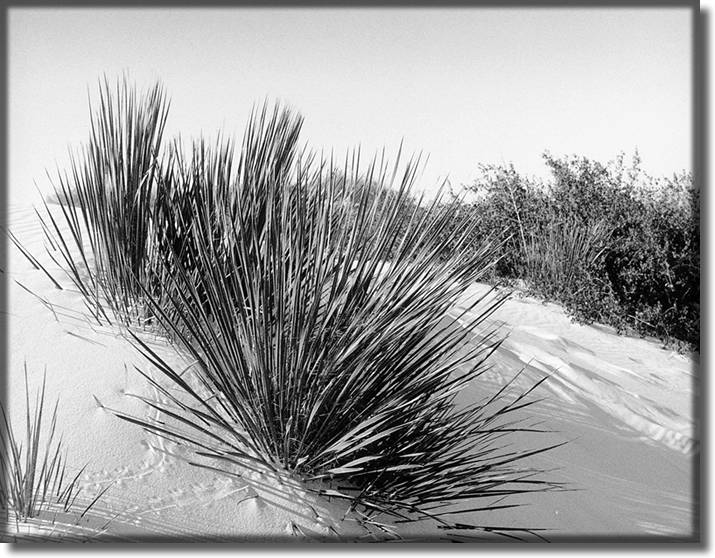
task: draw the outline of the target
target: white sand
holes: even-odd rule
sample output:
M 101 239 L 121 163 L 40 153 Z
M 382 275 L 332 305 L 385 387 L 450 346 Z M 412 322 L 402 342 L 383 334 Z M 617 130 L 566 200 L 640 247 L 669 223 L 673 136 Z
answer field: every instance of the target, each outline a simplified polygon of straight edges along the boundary
M 555 441 L 569 440 L 568 444 L 535 458 L 540 465 L 560 468 L 552 474 L 578 491 L 545 494 L 529 498 L 530 505 L 494 515 L 494 519 L 513 520 L 514 525 L 527 524 L 549 528 L 550 538 L 591 537 L 639 539 L 654 535 L 689 537 L 695 533 L 695 475 L 699 449 L 695 439 L 694 405 L 698 387 L 697 371 L 694 359 L 663 349 L 657 341 L 616 335 L 609 327 L 573 324 L 560 307 L 527 298 L 509 300 L 491 319 L 503 325 L 509 336 L 500 348 L 484 386 L 474 386 L 474 392 L 489 391 L 489 385 L 498 386 L 514 376 L 515 371 L 527 367 L 517 384 L 525 386 L 547 374 L 549 378 L 535 394 L 543 400 L 532 408 L 531 413 L 543 419 L 543 428 L 558 431 L 548 438 Z M 484 290 L 484 286 L 474 286 L 475 293 Z
M 575 491 L 524 496 L 517 500 L 530 505 L 472 517 L 483 524 L 542 527 L 552 539 L 575 536 L 644 537 L 652 535 L 691 536 L 694 529 L 694 428 L 694 395 L 698 390 L 693 359 L 662 349 L 656 341 L 617 336 L 607 328 L 575 325 L 558 307 L 527 299 L 510 299 L 491 319 L 510 335 L 492 360 L 493 368 L 461 395 L 466 400 L 487 395 L 527 365 L 516 385 L 526 386 L 546 373 L 551 377 L 534 395 L 543 400 L 525 412 L 544 421 L 542 427 L 556 432 L 513 441 L 531 446 L 569 440 L 567 445 L 532 459 L 535 465 L 557 469 L 548 478 L 568 483 Z M 32 393 L 40 383 L 46 366 L 49 401 L 60 398 L 59 422 L 73 470 L 88 464 L 83 483 L 88 495 L 110 483 L 114 485 L 97 505 L 86 525 L 89 530 L 111 519 L 109 533 L 130 540 L 181 536 L 199 540 L 292 538 L 297 533 L 320 536 L 361 533 L 354 523 L 341 521 L 342 511 L 336 503 L 323 502 L 298 487 L 278 486 L 270 476 L 246 472 L 242 480 L 188 465 L 188 452 L 115 417 L 107 407 L 138 416 L 148 413 L 145 405 L 132 395 L 157 396 L 132 367 L 149 368 L 140 355 L 115 330 L 90 324 L 83 316 L 82 297 L 71 289 L 56 290 L 44 274 L 34 268 L 10 246 L 8 278 L 9 366 L 8 382 L 10 414 L 14 423 L 21 426 L 24 415 L 23 363 L 27 361 Z M 11 230 L 37 255 L 41 252 L 42 233 L 30 208 L 10 207 Z M 16 280 L 53 305 L 58 319 L 40 299 L 15 284 Z M 182 360 L 161 342 L 156 348 L 178 364 Z M 487 288 L 476 284 L 474 294 Z

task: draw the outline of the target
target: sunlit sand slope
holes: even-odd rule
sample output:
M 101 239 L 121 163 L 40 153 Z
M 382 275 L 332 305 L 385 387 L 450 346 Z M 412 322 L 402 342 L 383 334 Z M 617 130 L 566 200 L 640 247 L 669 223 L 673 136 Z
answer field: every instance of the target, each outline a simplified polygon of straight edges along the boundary
M 681 537 L 694 536 L 695 511 L 694 477 L 699 457 L 694 416 L 698 381 L 695 359 L 662 348 L 657 341 L 616 335 L 614 331 L 601 326 L 586 326 L 573 323 L 560 307 L 528 298 L 515 297 L 504 304 L 491 319 L 508 335 L 493 359 L 493 366 L 483 377 L 483 385 L 474 385 L 474 394 L 463 393 L 463 397 L 477 397 L 512 379 L 516 371 L 525 370 L 515 383 L 525 386 L 544 376 L 549 377 L 535 393 L 541 400 L 529 410 L 543 419 L 542 428 L 554 431 L 549 440 L 567 440 L 568 444 L 533 459 L 543 465 L 558 468 L 552 475 L 566 482 L 574 491 L 546 494 L 526 507 L 512 510 L 502 519 L 549 528 L 551 537 L 586 536 L 639 538 L 654 535 Z M 476 285 L 474 295 L 487 287 Z

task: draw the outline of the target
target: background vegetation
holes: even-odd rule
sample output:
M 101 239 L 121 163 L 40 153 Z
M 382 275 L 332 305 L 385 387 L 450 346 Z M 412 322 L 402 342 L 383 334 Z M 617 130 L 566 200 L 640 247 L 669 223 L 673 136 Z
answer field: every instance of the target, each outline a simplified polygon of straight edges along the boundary
M 628 165 L 623 155 L 606 164 L 577 156 L 556 158 L 547 153 L 544 158 L 551 172 L 550 180 L 537 180 L 520 175 L 511 165 L 481 165 L 479 178 L 467 188 L 471 198 L 462 202 L 461 217 L 453 226 L 462 227 L 467 222 L 476 222 L 474 245 L 495 235 L 504 242 L 500 260 L 489 280 L 517 285 L 529 293 L 563 304 L 575 319 L 582 322 L 598 322 L 616 327 L 618 331 L 657 336 L 670 345 L 699 350 L 700 308 L 700 193 L 690 174 L 677 174 L 667 178 L 653 178 L 643 173 L 637 153 Z

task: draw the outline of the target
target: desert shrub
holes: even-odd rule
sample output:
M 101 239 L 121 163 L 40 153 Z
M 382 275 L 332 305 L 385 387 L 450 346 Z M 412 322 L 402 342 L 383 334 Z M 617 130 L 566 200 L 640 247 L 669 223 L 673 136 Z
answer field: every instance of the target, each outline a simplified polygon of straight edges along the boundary
M 632 225 L 622 232 L 609 257 L 607 272 L 619 300 L 633 327 L 639 331 L 659 335 L 666 339 L 679 339 L 699 348 L 699 277 L 700 273 L 699 242 L 699 193 L 687 174 L 670 179 L 654 181 L 647 190 L 638 193 L 632 208 Z
M 61 250 L 67 269 L 92 305 L 107 304 L 128 325 L 148 319 L 194 363 L 192 379 L 168 365 L 134 329 L 128 330 L 135 344 L 170 384 L 149 378 L 169 402 L 146 401 L 163 414 L 159 420 L 119 415 L 162 436 L 194 447 L 198 465 L 232 471 L 232 465 L 263 468 L 319 486 L 320 494 L 345 499 L 369 521 L 380 513 L 400 521 L 434 520 L 446 534 L 528 533 L 526 528 L 467 525 L 454 520 L 460 512 L 504 506 L 495 502 L 505 496 L 554 488 L 523 460 L 547 448 L 511 448 L 503 439 L 512 432 L 539 430 L 513 415 L 529 407 L 526 394 L 514 395 L 507 386 L 482 401 L 459 401 L 460 390 L 480 376 L 500 340 L 483 322 L 501 303 L 504 296 L 484 295 L 466 305 L 461 327 L 446 315 L 476 281 L 484 280 L 497 261 L 495 243 L 475 241 L 478 221 L 451 228 L 462 206 L 439 198 L 429 203 L 411 196 L 420 159 L 391 167 L 375 159 L 363 169 L 355 155 L 340 168 L 297 147 L 302 118 L 286 108 L 265 106 L 252 114 L 238 155 L 229 142 L 193 142 L 188 157 L 178 141 L 161 152 L 157 125 L 163 122 L 163 95 L 157 87 L 138 102 L 122 87 L 112 99 L 106 87 L 95 120 L 105 124 L 91 138 L 88 157 L 77 161 L 58 190 L 67 198 L 60 206 L 71 230 L 69 235 L 53 221 L 47 232 Z M 114 168 L 129 143 L 147 155 L 127 169 Z M 143 226 L 113 228 L 102 212 Z M 85 247 L 75 221 L 85 223 L 90 241 Z
M 604 218 L 613 229 L 602 267 L 594 275 L 610 285 L 611 323 L 643 333 L 655 335 L 670 341 L 677 339 L 699 348 L 699 195 L 690 176 L 686 174 L 667 179 L 655 179 L 641 173 L 637 155 L 629 169 L 625 169 L 622 157 L 610 165 L 603 165 L 581 158 L 557 160 L 546 157 L 554 175 L 553 194 L 560 214 L 576 215 L 583 223 Z M 615 298 L 619 311 L 614 314 L 612 303 Z M 609 313 L 605 307 L 602 313 L 607 317 Z
M 495 270 L 499 277 L 512 278 L 524 276 L 525 258 L 529 237 L 542 227 L 547 201 L 539 184 L 518 174 L 513 165 L 502 166 L 494 165 L 480 165 L 480 178 L 468 189 L 470 201 L 463 217 L 465 221 L 473 220 L 477 222 L 476 228 L 477 242 L 490 238 L 495 238 L 502 242 L 500 258 Z
M 539 182 L 523 178 L 511 167 L 481 167 L 482 177 L 467 189 L 477 197 L 471 204 L 472 218 L 484 221 L 484 215 L 493 231 L 498 223 L 503 223 L 503 257 L 497 271 L 500 278 L 523 280 L 530 292 L 561 302 L 574 317 L 585 322 L 597 321 L 615 326 L 621 331 L 629 330 L 660 337 L 669 342 L 681 341 L 697 349 L 699 344 L 699 193 L 689 174 L 677 175 L 669 179 L 655 179 L 642 173 L 637 153 L 629 166 L 622 155 L 607 165 L 578 156 L 557 158 L 547 154 L 543 155 L 553 177 L 549 181 Z

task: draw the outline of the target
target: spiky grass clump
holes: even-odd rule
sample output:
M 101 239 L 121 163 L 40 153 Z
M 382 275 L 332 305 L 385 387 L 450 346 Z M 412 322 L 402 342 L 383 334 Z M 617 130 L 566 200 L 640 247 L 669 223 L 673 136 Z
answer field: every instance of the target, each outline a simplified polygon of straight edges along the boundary
M 144 318 L 135 304 L 141 292 L 140 285 L 150 286 L 154 262 L 152 221 L 154 208 L 153 200 L 162 168 L 162 138 L 168 112 L 168 102 L 161 87 L 157 85 L 140 98 L 126 80 L 117 83 L 114 92 L 106 78 L 100 90 L 99 106 L 92 112 L 90 140 L 80 152 L 71 156 L 69 172 L 59 171 L 53 183 L 54 197 L 59 203 L 61 213 L 55 216 L 46 203 L 40 218 L 51 248 L 50 255 L 67 273 L 88 302 L 88 306 L 97 319 L 111 320 L 104 307 L 108 306 L 123 323 L 138 321 Z
M 411 193 L 420 161 L 409 161 L 403 172 L 375 160 L 362 170 L 357 152 L 341 169 L 297 149 L 301 120 L 288 110 L 258 111 L 251 118 L 237 160 L 229 144 L 196 142 L 188 162 L 177 145 L 158 167 L 153 134 L 128 132 L 161 121 L 160 98 L 154 91 L 144 103 L 132 104 L 119 89 L 120 100 L 104 100 L 96 119 L 106 123 L 92 139 L 91 157 L 72 172 L 76 182 L 63 185 L 71 238 L 54 225 L 61 246 L 74 245 L 91 280 L 82 292 L 98 307 L 102 299 L 128 323 L 137 315 L 150 316 L 193 362 L 198 386 L 168 364 L 136 334 L 133 341 L 170 383 L 172 389 L 147 376 L 172 403 L 147 402 L 164 414 L 156 421 L 119 415 L 162 436 L 195 447 L 203 466 L 261 466 L 323 485 L 322 494 L 348 499 L 351 508 L 404 521 L 436 520 L 444 530 L 500 531 L 450 520 L 471 509 L 491 510 L 497 498 L 552 487 L 521 461 L 540 450 L 509 450 L 499 446 L 505 434 L 531 429 L 511 416 L 529 405 L 522 397 L 501 401 L 502 391 L 480 402 L 458 400 L 463 388 L 480 376 L 499 341 L 483 322 L 503 299 L 478 298 L 464 310 L 460 328 L 446 314 L 497 261 L 496 247 L 487 243 L 475 251 L 469 227 L 445 232 L 459 205 L 414 200 Z M 127 160 L 125 140 L 96 139 L 103 135 L 125 137 L 123 129 L 148 156 L 120 171 L 110 162 Z M 134 225 L 117 227 L 96 213 L 106 210 L 107 215 L 126 216 Z M 89 231 L 89 251 L 77 231 L 82 220 Z M 78 266 L 76 257 L 62 249 L 70 271 Z M 112 106 L 132 106 L 137 110 L 113 111 Z M 96 169 L 115 177 L 106 182 Z M 69 274 L 86 285 L 81 273 Z
M 585 281 L 590 271 L 603 256 L 607 249 L 607 245 L 612 232 L 605 221 L 599 221 L 592 223 L 582 223 L 571 217 L 559 223 L 550 223 L 538 234 L 532 233 L 524 245 L 525 257 L 525 277 L 533 288 L 549 296 L 559 299 L 567 298 L 570 293 L 576 293 L 570 296 L 577 296 L 580 288 L 586 288 Z
M 62 451 L 62 440 L 56 435 L 58 400 L 52 412 L 50 426 L 46 428 L 45 399 L 45 376 L 36 396 L 34 407 L 30 406 L 29 390 L 27 380 L 27 367 L 25 367 L 26 409 L 26 426 L 24 440 L 18 439 L 14 433 L 4 407 L 0 405 L 1 420 L 0 425 L 0 442 L 2 449 L 0 453 L 0 512 L 8 529 L 4 535 L 11 538 L 10 528 L 13 523 L 23 522 L 49 514 L 73 513 L 78 521 L 86 515 L 106 490 L 102 491 L 84 508 L 77 509 L 76 501 L 82 490 L 78 483 L 84 467 L 70 481 L 66 475 L 65 457 Z

